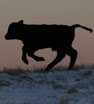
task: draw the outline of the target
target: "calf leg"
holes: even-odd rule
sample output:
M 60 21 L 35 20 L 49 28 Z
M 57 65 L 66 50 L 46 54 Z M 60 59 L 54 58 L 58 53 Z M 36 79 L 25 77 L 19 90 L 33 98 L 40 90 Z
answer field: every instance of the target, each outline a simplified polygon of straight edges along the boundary
M 46 70 L 49 70 L 58 63 L 65 57 L 65 53 L 60 52 L 62 51 L 57 51 L 57 56 L 54 61 L 53 61 L 47 66 Z
M 25 64 L 28 64 L 27 55 L 26 57 L 27 50 L 25 44 L 22 49 L 22 59 Z
M 70 64 L 68 69 L 74 68 L 73 67 L 76 61 L 77 55 L 77 51 L 71 47 L 68 51 L 67 53 L 70 57 L 71 59 Z
M 29 63 L 27 59 L 26 52 L 28 55 L 29 56 L 36 60 L 37 61 L 44 61 L 44 58 L 43 57 L 39 57 L 35 55 L 34 54 L 34 53 L 36 50 L 32 48 L 27 47 L 29 46 L 24 45 L 22 49 L 23 52 L 22 59 L 26 65 L 27 64 Z
M 32 52 L 28 52 L 28 55 L 37 61 L 43 61 L 46 60 L 42 57 L 41 57 L 34 55 L 34 51 Z
M 28 55 L 29 56 L 36 60 L 37 61 L 43 61 L 46 60 L 42 57 L 41 57 L 34 55 L 34 52 L 38 50 L 33 48 L 31 48 L 31 47 L 27 49 Z

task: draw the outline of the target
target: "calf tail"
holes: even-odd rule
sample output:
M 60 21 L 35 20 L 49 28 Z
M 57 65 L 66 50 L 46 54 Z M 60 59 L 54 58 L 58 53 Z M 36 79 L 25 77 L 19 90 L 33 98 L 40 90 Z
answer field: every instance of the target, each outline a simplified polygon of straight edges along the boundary
M 91 32 L 92 34 L 93 30 L 90 28 L 86 27 L 79 24 L 75 24 L 71 26 L 71 27 L 75 29 L 75 28 L 80 27 L 86 30 Z

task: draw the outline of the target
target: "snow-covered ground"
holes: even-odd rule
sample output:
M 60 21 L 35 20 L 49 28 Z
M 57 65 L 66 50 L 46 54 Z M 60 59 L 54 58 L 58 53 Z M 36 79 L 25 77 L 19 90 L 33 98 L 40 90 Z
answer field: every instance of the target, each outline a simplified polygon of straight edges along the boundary
M 76 71 L 76 68 L 75 70 L 67 71 L 68 70 L 61 71 L 43 72 L 31 72 L 13 73 L 14 74 L 8 73 L 0 73 L 0 104 L 94 104 L 94 69 L 86 68 L 84 69 L 80 69 Z

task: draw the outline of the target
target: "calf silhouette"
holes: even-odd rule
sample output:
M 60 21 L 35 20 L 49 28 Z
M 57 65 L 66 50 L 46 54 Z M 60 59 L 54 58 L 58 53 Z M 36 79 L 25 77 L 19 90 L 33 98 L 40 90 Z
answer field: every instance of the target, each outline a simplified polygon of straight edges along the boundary
M 5 34 L 5 39 L 9 40 L 11 39 L 15 39 L 20 40 L 22 41 L 24 45 L 22 49 L 23 53 L 22 55 L 22 59 L 26 65 L 27 63 L 28 65 L 27 55 L 31 57 L 37 61 L 44 61 L 44 58 L 42 57 L 37 56 L 33 53 L 39 49 L 48 48 L 52 48 L 53 51 L 57 51 L 57 55 L 55 59 L 47 66 L 46 70 L 52 69 L 51 68 L 62 60 L 65 56 L 66 55 L 70 56 L 70 62 L 69 69 L 70 69 L 74 66 L 77 56 L 77 51 L 72 47 L 72 43 L 74 39 L 75 35 L 75 28 L 80 27 L 88 31 L 92 32 L 92 29 L 86 27 L 78 24 L 75 24 L 71 26 L 63 25 L 48 25 L 44 24 L 40 25 L 31 25 L 23 24 L 23 20 L 19 20 L 21 21 L 11 23 L 8 29 L 8 31 L 6 35 Z

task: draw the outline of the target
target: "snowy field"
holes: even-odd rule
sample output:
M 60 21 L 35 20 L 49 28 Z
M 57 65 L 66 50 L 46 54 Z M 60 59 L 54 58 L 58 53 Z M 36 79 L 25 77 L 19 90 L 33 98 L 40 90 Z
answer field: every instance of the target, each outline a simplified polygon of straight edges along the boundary
M 76 70 L 66 71 L 68 70 L 59 71 L 55 71 L 57 70 L 50 72 L 52 71 L 46 72 L 24 72 L 18 73 L 20 72 L 14 73 L 0 73 L 0 104 L 94 104 L 94 68 L 89 68 L 88 66 L 88 68 Z

